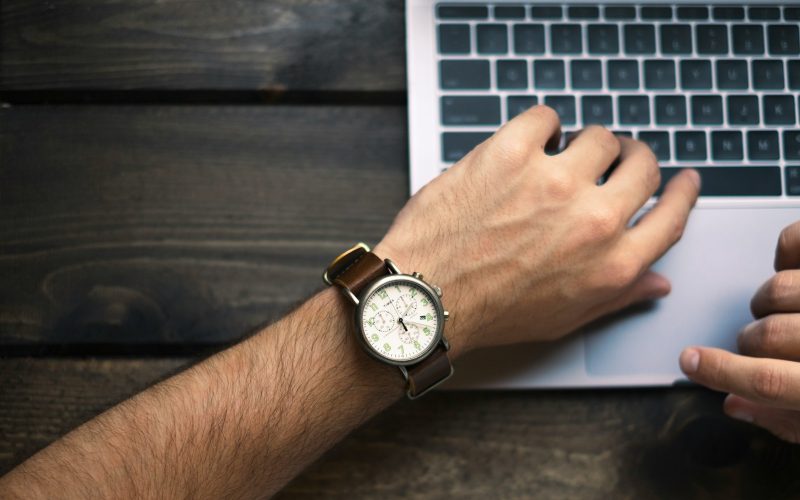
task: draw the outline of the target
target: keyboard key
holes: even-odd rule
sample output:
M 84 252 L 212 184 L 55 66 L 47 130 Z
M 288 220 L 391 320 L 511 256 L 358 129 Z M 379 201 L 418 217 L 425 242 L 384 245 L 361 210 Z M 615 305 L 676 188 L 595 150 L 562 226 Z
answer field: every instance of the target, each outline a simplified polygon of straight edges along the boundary
M 800 7 L 784 7 L 784 20 L 793 20 L 795 21 L 800 20 Z
M 441 5 L 437 7 L 437 14 L 439 18 L 448 19 L 486 19 L 488 16 L 488 8 L 484 6 L 445 6 Z
M 748 154 L 748 158 L 752 160 L 777 160 L 779 157 L 779 147 L 778 132 L 773 130 L 769 131 L 765 130 L 752 130 L 747 132 Z
M 767 27 L 768 39 L 768 49 L 770 54 L 775 55 L 796 55 L 800 54 L 800 32 L 797 25 L 771 25 Z
M 563 15 L 562 8 L 559 6 L 535 6 L 531 8 L 531 17 L 535 19 L 561 19 Z
M 551 51 L 555 54 L 579 54 L 582 50 L 582 43 L 581 28 L 579 24 L 553 24 L 550 28 Z
M 470 27 L 466 24 L 440 24 L 438 27 L 438 41 L 439 53 L 444 54 L 466 54 L 470 53 Z
M 764 35 L 762 26 L 758 25 L 751 25 L 744 24 L 740 25 L 734 25 L 732 29 L 733 49 L 734 54 L 741 55 L 755 55 L 764 53 Z
M 655 53 L 655 30 L 653 25 L 645 24 L 626 24 L 624 27 L 624 36 L 625 50 L 627 54 L 651 54 Z
M 790 89 L 796 90 L 800 90 L 800 60 L 788 60 L 787 63 L 788 83 Z
M 528 87 L 528 69 L 526 60 L 498 60 L 496 64 L 497 85 L 498 89 L 524 89 Z
M 565 88 L 565 73 L 564 62 L 559 60 L 534 60 L 534 88 L 541 89 L 560 90 Z
M 673 60 L 655 59 L 644 61 L 644 80 L 646 89 L 674 89 L 676 86 L 675 65 Z
M 780 18 L 780 10 L 776 7 L 750 7 L 748 10 L 748 16 L 750 20 L 776 20 Z
M 713 7 L 713 16 L 715 20 L 744 20 L 744 9 L 741 7 Z
M 709 15 L 707 7 L 691 6 L 678 6 L 677 9 L 677 15 L 678 19 L 685 20 L 701 20 L 708 19 L 708 15 Z
M 581 101 L 582 109 L 582 119 L 584 125 L 597 124 L 609 125 L 613 123 L 613 115 L 612 100 L 610 96 L 583 96 Z
M 662 53 L 667 54 L 690 54 L 692 50 L 691 26 L 687 24 L 662 24 L 660 27 L 660 40 Z
M 599 15 L 599 8 L 595 6 L 586 6 L 582 5 L 580 6 L 572 6 L 568 7 L 568 17 L 571 19 L 578 19 L 582 20 L 593 19 L 598 19 Z
M 609 60 L 607 63 L 607 74 L 608 84 L 610 89 L 639 89 L 639 74 L 637 61 L 633 60 Z
M 543 54 L 545 51 L 544 26 L 539 24 L 516 24 L 513 29 L 514 43 L 514 49 L 517 54 Z
M 709 60 L 691 59 L 685 59 L 680 62 L 681 83 L 682 89 L 712 89 L 712 80 L 711 63 Z
M 734 166 L 728 167 L 718 166 L 710 167 L 695 167 L 702 179 L 700 196 L 781 196 L 781 172 L 779 167 L 748 167 Z M 656 194 L 659 195 L 668 181 L 683 169 L 672 167 L 661 167 L 661 187 Z
M 705 132 L 699 131 L 680 131 L 675 133 L 675 155 L 677 160 L 686 161 L 698 161 L 705 160 L 707 156 L 706 141 L 706 136 Z
M 502 24 L 479 24 L 476 29 L 477 45 L 477 50 L 479 54 L 505 54 L 508 50 L 508 39 L 506 25 Z
M 723 121 L 722 97 L 714 95 L 706 95 L 700 96 L 696 95 L 691 97 L 692 117 L 692 123 L 699 125 L 721 125 Z
M 668 95 L 670 96 L 661 95 L 655 97 L 655 107 L 656 123 L 660 125 L 683 125 L 687 123 L 686 116 L 686 104 L 684 96 Z
M 699 54 L 710 54 L 719 55 L 728 53 L 728 33 L 725 25 L 717 24 L 702 24 L 696 26 L 696 38 L 697 50 Z
M 786 188 L 786 194 L 790 196 L 796 196 L 800 195 L 800 167 L 794 166 L 787 166 L 785 170 Z
M 636 12 L 635 7 L 631 6 L 608 6 L 604 8 L 604 14 L 606 19 L 613 20 L 621 20 L 634 19 L 636 16 Z
M 755 125 L 759 123 L 759 119 L 758 98 L 755 96 L 739 95 L 728 96 L 728 123 L 734 125 Z
M 794 97 L 790 95 L 764 95 L 762 110 L 763 108 L 764 123 L 770 125 L 792 125 L 796 123 L 795 114 Z
M 581 90 L 588 89 L 602 89 L 602 75 L 601 62 L 597 60 L 575 59 L 570 62 L 571 70 L 571 78 L 572 88 Z
M 521 6 L 495 6 L 494 9 L 494 17 L 497 19 L 523 19 L 526 17 L 525 8 Z
M 445 125 L 453 125 L 457 126 L 466 125 L 500 125 L 500 98 L 497 96 L 443 96 L 441 99 L 441 109 L 442 123 Z
M 784 89 L 784 70 L 782 61 L 770 59 L 752 60 L 752 67 L 753 85 L 755 89 Z
M 645 125 L 650 123 L 649 100 L 647 96 L 641 95 L 631 95 L 627 96 L 618 96 L 618 106 L 619 122 L 624 125 Z
M 648 145 L 659 161 L 669 161 L 671 157 L 669 136 L 668 132 L 658 131 L 643 131 L 638 133 L 638 139 L 644 142 Z
M 645 20 L 667 20 L 672 19 L 672 8 L 667 6 L 642 6 L 641 9 L 641 18 Z
M 442 134 L 442 160 L 445 162 L 457 162 L 478 145 L 487 139 L 493 134 L 490 132 L 446 132 Z
M 716 60 L 716 67 L 717 85 L 721 90 L 743 89 L 747 89 L 749 80 L 747 62 L 744 60 Z
M 730 161 L 743 159 L 743 150 L 742 133 L 739 131 L 713 131 L 711 136 L 712 152 L 712 159 L 716 161 Z
M 800 131 L 792 130 L 785 130 L 783 134 L 784 156 L 786 160 L 800 160 Z
M 613 24 L 592 24 L 587 27 L 588 39 L 588 50 L 590 54 L 617 54 L 619 51 L 619 39 L 617 26 Z
M 507 112 L 508 120 L 510 120 L 531 107 L 537 104 L 538 100 L 536 96 L 525 95 L 523 96 L 509 96 L 507 99 Z
M 546 105 L 551 107 L 556 111 L 560 118 L 562 125 L 576 125 L 576 109 L 575 98 L 572 96 L 545 96 L 544 101 Z
M 490 74 L 489 61 L 483 60 L 444 60 L 440 62 L 440 85 L 442 89 L 489 89 L 490 85 Z

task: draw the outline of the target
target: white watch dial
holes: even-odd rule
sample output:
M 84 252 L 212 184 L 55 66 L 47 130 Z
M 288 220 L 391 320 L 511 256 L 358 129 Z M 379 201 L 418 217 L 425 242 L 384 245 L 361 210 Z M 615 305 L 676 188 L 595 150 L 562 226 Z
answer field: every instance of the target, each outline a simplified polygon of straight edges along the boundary
M 361 321 L 364 336 L 367 343 L 380 355 L 393 361 L 408 361 L 417 358 L 428 349 L 435 340 L 437 330 L 440 319 L 432 297 L 427 291 L 411 282 L 390 282 L 376 290 L 365 299 Z

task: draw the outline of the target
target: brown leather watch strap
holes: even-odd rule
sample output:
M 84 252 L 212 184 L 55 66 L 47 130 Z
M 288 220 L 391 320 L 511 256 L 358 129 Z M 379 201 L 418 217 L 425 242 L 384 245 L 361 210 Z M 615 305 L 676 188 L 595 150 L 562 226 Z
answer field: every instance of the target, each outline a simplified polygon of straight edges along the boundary
M 360 256 L 348 266 L 340 270 L 336 275 L 330 276 L 334 284 L 347 288 L 355 295 L 356 295 L 368 284 L 380 277 L 389 274 L 388 270 L 383 259 L 371 252 L 366 252 Z
M 409 398 L 415 398 L 420 396 L 452 375 L 453 368 L 448 356 L 446 348 L 440 343 L 426 358 L 417 364 L 406 367 L 408 382 L 408 387 L 407 394 Z

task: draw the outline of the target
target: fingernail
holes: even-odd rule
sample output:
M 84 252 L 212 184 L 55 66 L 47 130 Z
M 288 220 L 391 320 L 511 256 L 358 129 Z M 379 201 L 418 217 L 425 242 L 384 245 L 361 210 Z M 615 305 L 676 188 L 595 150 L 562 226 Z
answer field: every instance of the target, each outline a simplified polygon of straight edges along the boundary
M 698 189 L 700 188 L 701 184 L 701 179 L 700 175 L 697 171 L 692 169 L 693 170 L 689 170 L 689 175 L 692 181 Z
M 692 374 L 696 372 L 698 368 L 700 359 L 700 354 L 698 350 L 691 348 L 685 350 L 681 353 L 680 360 L 680 366 L 682 371 L 686 374 Z
M 743 410 L 738 409 L 730 412 L 729 415 L 732 418 L 749 423 L 751 423 L 755 420 L 752 414 Z

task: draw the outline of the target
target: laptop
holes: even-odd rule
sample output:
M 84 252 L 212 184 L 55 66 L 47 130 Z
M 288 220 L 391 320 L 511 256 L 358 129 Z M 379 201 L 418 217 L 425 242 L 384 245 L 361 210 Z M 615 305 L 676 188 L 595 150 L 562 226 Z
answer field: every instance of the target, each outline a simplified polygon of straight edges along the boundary
M 406 0 L 410 148 L 410 187 L 412 193 L 448 168 L 512 117 L 537 102 L 549 105 L 559 113 L 566 136 L 588 124 L 601 124 L 612 130 L 647 142 L 658 156 L 665 181 L 682 167 L 697 167 L 703 179 L 702 193 L 682 240 L 654 267 L 673 282 L 672 294 L 654 304 L 602 320 L 559 342 L 478 351 L 460 360 L 449 388 L 548 388 L 670 385 L 685 380 L 678 367 L 678 355 L 686 345 L 699 344 L 735 349 L 737 332 L 751 320 L 749 302 L 754 292 L 771 274 L 775 246 L 780 229 L 800 218 L 800 138 L 798 96 L 800 89 L 800 5 L 753 2 L 706 3 L 620 2 L 569 3 Z

